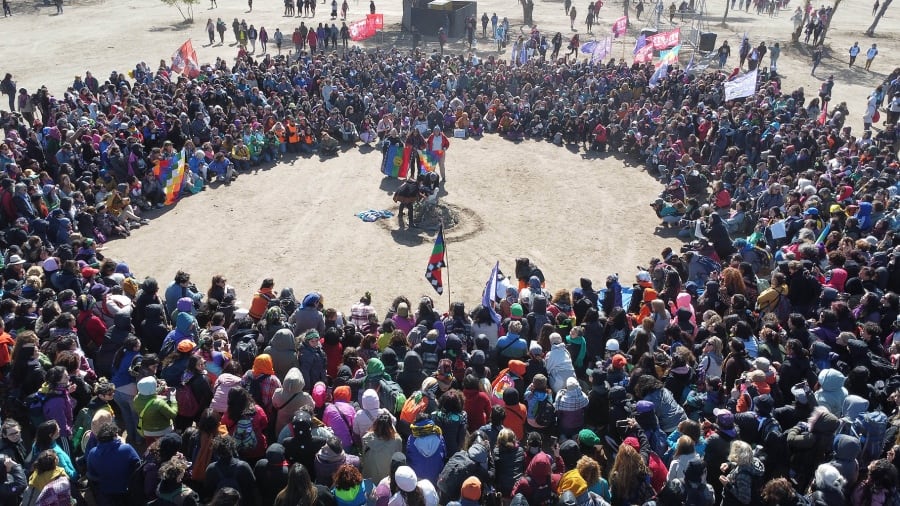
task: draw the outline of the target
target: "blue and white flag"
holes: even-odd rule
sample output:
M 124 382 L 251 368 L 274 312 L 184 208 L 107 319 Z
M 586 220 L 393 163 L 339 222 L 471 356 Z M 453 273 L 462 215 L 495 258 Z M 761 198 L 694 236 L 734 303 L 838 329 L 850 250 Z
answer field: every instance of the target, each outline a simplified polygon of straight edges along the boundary
M 494 301 L 494 295 L 496 291 L 497 280 L 499 271 L 499 260 L 495 265 L 487 282 L 483 292 L 482 305 L 488 309 L 493 320 L 496 324 L 500 323 L 501 319 L 498 313 L 494 310 L 492 302 Z

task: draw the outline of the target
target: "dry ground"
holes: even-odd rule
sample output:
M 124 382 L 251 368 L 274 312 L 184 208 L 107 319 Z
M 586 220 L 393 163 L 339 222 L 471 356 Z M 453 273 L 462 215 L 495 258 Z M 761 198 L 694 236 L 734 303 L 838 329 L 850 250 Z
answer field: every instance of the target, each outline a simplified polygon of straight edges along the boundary
M 277 287 L 292 286 L 299 295 L 313 289 L 322 290 L 330 304 L 346 311 L 364 289 L 372 290 L 379 311 L 398 293 L 414 297 L 431 291 L 422 274 L 431 249 L 431 233 L 398 229 L 397 222 L 365 224 L 353 215 L 368 208 L 390 208 L 393 180 L 383 180 L 377 168 L 381 155 L 354 148 L 334 160 L 302 159 L 243 177 L 229 187 L 213 188 L 179 203 L 125 240 L 109 244 L 106 253 L 127 260 L 135 272 L 168 281 L 178 268 L 192 272 L 199 287 L 205 290 L 211 274 L 224 273 L 246 304 L 262 277 L 274 276 Z M 613 158 L 591 159 L 545 143 L 510 143 L 491 136 L 481 140 L 454 141 L 449 154 L 445 202 L 464 209 L 463 225 L 447 232 L 451 297 L 475 304 L 495 259 L 510 274 L 515 256 L 528 256 L 538 263 L 548 277 L 548 287 L 574 286 L 580 276 L 591 276 L 599 286 L 607 273 L 620 272 L 629 281 L 635 266 L 676 241 L 655 233 L 656 220 L 646 205 L 660 189 L 652 177 Z M 154 0 L 76 1 L 55 17 L 55 8 L 11 0 L 14 16 L 0 20 L 0 72 L 12 72 L 19 85 L 31 90 L 45 83 L 57 95 L 87 69 L 102 78 L 111 70 L 128 71 L 135 62 L 165 60 L 186 38 L 192 38 L 202 62 L 236 54 L 227 33 L 225 46 L 204 47 L 206 17 L 241 18 L 272 33 L 277 26 L 288 35 L 301 19 L 283 18 L 281 0 L 256 0 L 252 14 L 244 2 L 221 0 L 214 11 L 203 2 L 195 11 L 196 24 L 182 24 L 176 10 Z M 784 47 L 779 65 L 787 90 L 802 86 L 813 96 L 824 76 L 835 74 L 834 100 L 847 102 L 851 111 L 850 124 L 859 129 L 865 97 L 897 65 L 897 6 L 882 20 L 876 40 L 861 35 L 871 20 L 871 3 L 858 0 L 843 1 L 827 42 L 830 52 L 815 78 L 810 76 L 808 50 L 790 44 L 790 11 L 782 11 L 777 19 L 732 11 L 726 28 L 719 25 L 725 4 L 717 0 L 709 4 L 711 27 L 736 48 L 742 34 L 747 31 L 752 43 L 780 41 Z M 560 1 L 537 1 L 533 17 L 541 29 L 572 35 Z M 870 72 L 846 68 L 846 49 L 857 39 L 865 48 L 874 40 L 882 50 Z M 376 0 L 378 12 L 384 12 L 387 35 L 366 43 L 409 45 L 409 39 L 397 38 L 401 3 Z M 521 29 L 522 9 L 513 0 L 480 1 L 478 10 L 509 17 L 515 31 Z M 593 32 L 604 36 L 623 9 L 619 0 L 609 0 Z M 631 51 L 635 31 L 643 25 L 636 20 L 623 45 L 614 45 L 614 57 Z M 360 18 L 369 10 L 366 1 L 350 0 L 350 19 Z M 584 37 L 585 2 L 575 2 L 580 13 L 576 27 Z M 328 20 L 329 5 L 319 4 L 317 12 L 316 23 Z M 478 54 L 485 55 L 492 44 L 482 39 Z M 461 43 L 453 43 L 451 50 L 463 50 Z

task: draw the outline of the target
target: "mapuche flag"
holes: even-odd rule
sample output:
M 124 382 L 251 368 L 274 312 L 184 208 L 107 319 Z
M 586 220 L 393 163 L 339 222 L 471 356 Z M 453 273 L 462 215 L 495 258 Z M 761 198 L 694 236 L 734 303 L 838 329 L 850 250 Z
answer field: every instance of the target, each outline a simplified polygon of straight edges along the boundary
M 435 240 L 434 245 L 426 270 L 425 276 L 439 295 L 443 294 L 442 268 L 447 267 L 445 256 L 445 246 L 443 234 L 443 227 L 441 226 Z

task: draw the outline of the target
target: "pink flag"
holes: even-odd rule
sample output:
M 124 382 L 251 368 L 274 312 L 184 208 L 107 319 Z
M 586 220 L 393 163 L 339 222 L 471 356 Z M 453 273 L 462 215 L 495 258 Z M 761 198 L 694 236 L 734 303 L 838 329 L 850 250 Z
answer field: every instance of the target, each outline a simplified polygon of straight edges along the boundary
M 653 56 L 654 48 L 652 44 L 647 44 L 639 49 L 634 56 L 634 63 L 645 63 L 651 61 Z
M 623 16 L 614 21 L 612 27 L 612 31 L 613 35 L 617 38 L 625 34 L 627 29 L 627 17 Z
M 658 50 L 667 49 L 680 44 L 680 28 L 675 29 L 670 31 L 657 34 L 647 38 L 647 43 L 655 49 Z

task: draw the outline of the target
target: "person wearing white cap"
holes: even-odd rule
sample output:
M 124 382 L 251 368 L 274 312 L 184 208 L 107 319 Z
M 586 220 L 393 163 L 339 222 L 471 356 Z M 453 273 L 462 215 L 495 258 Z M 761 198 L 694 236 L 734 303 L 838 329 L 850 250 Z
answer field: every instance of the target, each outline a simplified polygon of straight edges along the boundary
M 138 381 L 137 386 L 138 395 L 134 398 L 134 411 L 138 413 L 137 430 L 144 438 L 148 446 L 157 439 L 174 431 L 173 420 L 178 412 L 174 389 L 167 387 L 163 392 L 158 392 L 159 385 L 156 378 L 151 375 Z
M 414 494 L 422 496 L 413 501 L 413 504 L 423 504 L 424 499 L 424 506 L 437 506 L 439 501 L 439 496 L 433 484 L 427 480 L 418 478 L 414 470 L 408 466 L 399 466 L 394 475 L 394 481 L 398 489 L 389 500 L 388 506 L 405 506 L 410 503 L 409 497 Z
M 445 166 L 446 149 L 447 150 L 450 144 L 449 140 L 441 130 L 440 126 L 435 126 L 432 133 L 428 138 L 426 142 L 426 149 L 433 154 L 437 156 L 440 173 L 441 181 L 442 182 L 446 181 Z

